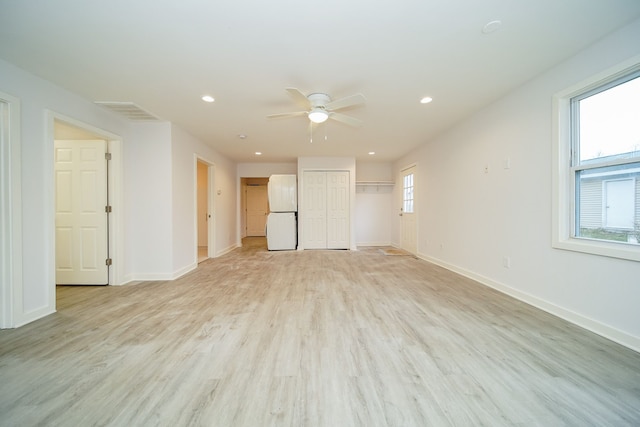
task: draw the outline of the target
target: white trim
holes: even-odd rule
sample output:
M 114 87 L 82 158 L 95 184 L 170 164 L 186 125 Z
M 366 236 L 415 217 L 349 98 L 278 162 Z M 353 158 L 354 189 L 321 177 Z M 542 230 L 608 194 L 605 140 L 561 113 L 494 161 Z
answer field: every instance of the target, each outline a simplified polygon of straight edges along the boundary
M 11 328 L 16 327 L 21 323 L 23 318 L 22 246 L 22 215 L 21 172 L 21 138 L 20 134 L 21 120 L 20 100 L 10 95 L 0 92 L 0 114 L 7 118 L 6 126 L 7 130 L 6 135 L 0 135 L 0 229 L 2 237 L 0 244 L 0 328 Z
M 554 95 L 552 109 L 552 248 L 567 250 L 634 261 L 640 261 L 640 245 L 574 238 L 571 231 L 575 225 L 575 199 L 573 195 L 575 187 L 575 174 L 571 173 L 571 138 L 570 100 L 577 95 L 596 88 L 610 81 L 640 69 L 640 54 L 624 62 L 595 75 Z
M 387 241 L 388 242 L 357 242 L 356 246 L 357 248 L 364 247 L 378 247 L 393 246 L 391 242 Z
M 631 169 L 623 169 L 612 171 L 602 172 L 585 175 L 583 179 L 599 178 L 611 176 L 621 175 L 636 174 L 640 173 L 640 168 L 635 168 Z M 637 160 L 633 163 L 640 162 L 640 160 L 636 159 Z M 585 171 L 587 169 L 578 169 L 581 171 Z M 626 179 L 624 178 L 613 178 L 616 179 Z
M 207 162 L 209 166 L 208 169 L 208 192 L 209 190 L 208 201 L 209 205 L 208 208 L 210 219 L 208 222 L 208 257 L 213 258 L 217 257 L 216 250 L 216 234 L 217 217 L 215 209 L 216 207 L 216 192 L 215 181 L 216 165 L 212 162 Z
M 224 249 L 223 249 L 218 252 L 217 251 L 216 257 L 219 257 L 229 253 L 235 249 L 240 247 L 243 245 L 237 244 L 233 244 Z
M 194 251 L 194 257 L 196 264 L 198 259 L 198 194 L 197 190 L 198 182 L 198 161 L 208 166 L 207 177 L 207 187 L 208 193 L 207 198 L 208 206 L 207 210 L 210 218 L 207 222 L 207 257 L 212 258 L 217 257 L 215 249 L 216 226 L 215 203 L 215 198 L 216 194 L 215 187 L 215 163 L 195 153 L 194 154 L 194 240 L 195 244 Z
M 510 287 L 502 283 L 493 280 L 473 272 L 425 255 L 419 253 L 418 258 L 439 266 L 473 280 L 482 285 L 489 287 L 518 300 L 553 315 L 635 351 L 640 353 L 640 338 L 615 328 L 561 307 L 547 301 Z
M 179 278 L 196 269 L 198 265 L 197 258 L 195 262 L 180 269 L 172 273 L 171 277 L 172 278 L 168 280 L 175 280 Z

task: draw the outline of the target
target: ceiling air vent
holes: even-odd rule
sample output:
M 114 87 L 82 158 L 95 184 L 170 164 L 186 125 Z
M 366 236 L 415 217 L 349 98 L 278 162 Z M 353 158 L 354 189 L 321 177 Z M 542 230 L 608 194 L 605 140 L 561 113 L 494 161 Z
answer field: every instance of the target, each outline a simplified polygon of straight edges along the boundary
M 123 102 L 101 101 L 95 101 L 95 104 L 99 105 L 127 118 L 134 121 L 156 121 L 160 120 L 159 118 L 132 102 Z

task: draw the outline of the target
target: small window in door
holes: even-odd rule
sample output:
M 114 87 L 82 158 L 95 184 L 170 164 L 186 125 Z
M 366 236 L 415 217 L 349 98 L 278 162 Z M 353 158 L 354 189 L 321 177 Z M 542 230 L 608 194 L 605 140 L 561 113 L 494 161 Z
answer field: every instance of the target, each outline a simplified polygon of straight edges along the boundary
M 403 190 L 403 212 L 408 213 L 413 213 L 414 209 L 414 177 L 413 173 L 409 173 L 411 174 L 404 175 Z

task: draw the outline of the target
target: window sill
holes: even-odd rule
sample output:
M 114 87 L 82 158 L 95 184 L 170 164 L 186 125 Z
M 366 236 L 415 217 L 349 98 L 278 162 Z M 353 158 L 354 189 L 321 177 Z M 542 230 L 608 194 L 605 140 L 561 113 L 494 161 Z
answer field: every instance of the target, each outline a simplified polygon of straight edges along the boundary
M 627 260 L 634 261 L 640 261 L 640 245 L 631 243 L 615 242 L 610 242 L 580 238 L 571 238 L 563 240 L 557 240 L 553 242 L 552 247 L 559 249 L 572 251 Z

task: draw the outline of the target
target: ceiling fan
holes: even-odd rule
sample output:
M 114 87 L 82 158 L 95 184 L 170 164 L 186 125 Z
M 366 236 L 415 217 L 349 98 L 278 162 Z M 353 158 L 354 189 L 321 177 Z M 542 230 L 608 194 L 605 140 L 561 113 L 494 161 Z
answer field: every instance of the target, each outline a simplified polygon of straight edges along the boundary
M 329 119 L 335 120 L 354 127 L 358 127 L 362 125 L 362 121 L 350 116 L 336 112 L 338 110 L 353 106 L 357 106 L 365 103 L 365 97 L 361 94 L 357 94 L 342 98 L 332 101 L 329 95 L 324 93 L 312 93 L 308 95 L 304 95 L 301 91 L 295 88 L 287 88 L 286 90 L 292 98 L 295 103 L 301 107 L 303 111 L 287 113 L 273 114 L 266 117 L 271 118 L 280 118 L 300 116 L 306 115 L 313 124 L 317 124 L 322 123 Z

